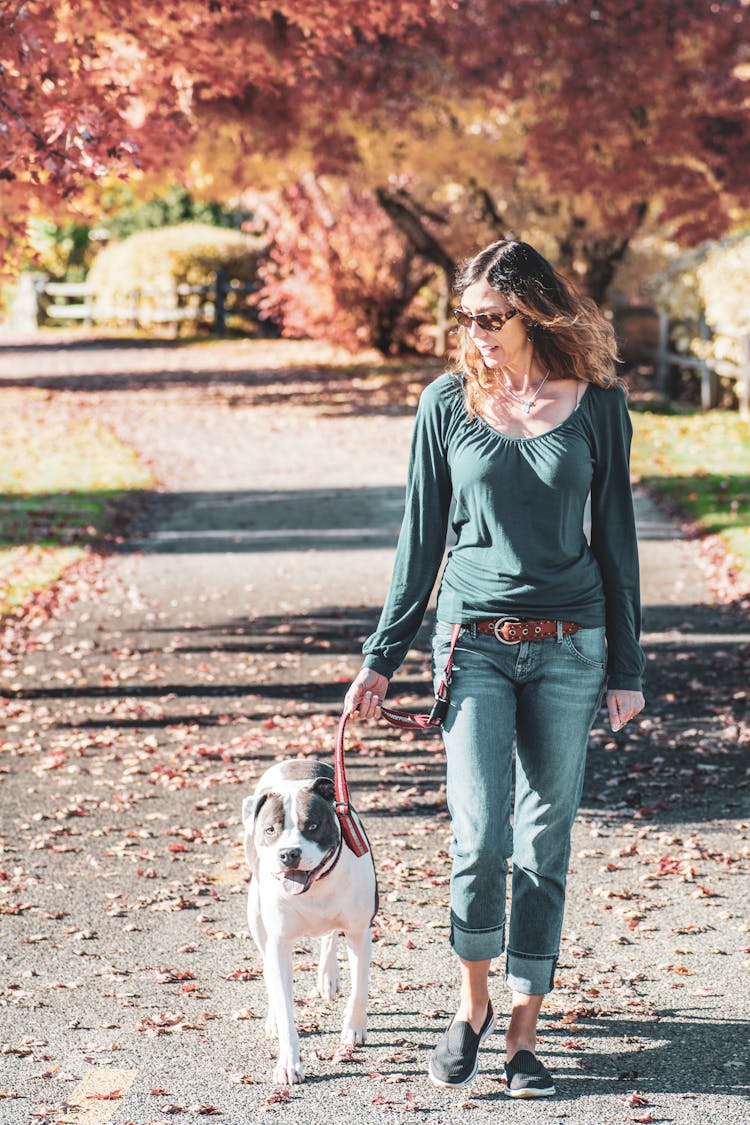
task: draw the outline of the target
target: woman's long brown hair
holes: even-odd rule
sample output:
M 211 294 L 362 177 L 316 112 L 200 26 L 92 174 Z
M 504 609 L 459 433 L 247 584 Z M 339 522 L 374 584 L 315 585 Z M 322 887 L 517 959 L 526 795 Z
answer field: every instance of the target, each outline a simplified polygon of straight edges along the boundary
M 594 301 L 579 294 L 573 286 L 555 270 L 543 256 L 527 243 L 502 239 L 489 245 L 464 264 L 457 276 L 455 292 L 459 299 L 470 285 L 483 280 L 500 293 L 519 312 L 542 368 L 549 368 L 552 378 L 570 378 L 607 387 L 621 384 L 615 369 L 617 350 L 613 327 L 602 314 Z M 465 376 L 467 408 L 472 417 L 498 384 L 498 377 L 486 367 L 467 330 L 460 327 L 455 357 L 450 366 Z

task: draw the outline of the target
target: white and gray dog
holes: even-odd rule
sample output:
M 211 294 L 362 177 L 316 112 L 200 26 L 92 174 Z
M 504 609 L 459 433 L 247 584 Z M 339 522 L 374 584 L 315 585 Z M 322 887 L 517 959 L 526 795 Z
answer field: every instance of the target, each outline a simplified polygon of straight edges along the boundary
M 292 950 L 301 937 L 322 937 L 317 990 L 328 1000 L 339 994 L 337 940 L 339 931 L 346 937 L 352 988 L 343 1019 L 341 1042 L 348 1045 L 363 1044 L 366 1036 L 366 1014 L 371 952 L 371 923 L 377 909 L 377 886 L 371 849 L 358 858 L 344 841 L 334 802 L 333 768 L 323 762 L 293 758 L 276 764 L 263 774 L 253 795 L 244 799 L 242 812 L 245 831 L 245 852 L 252 871 L 248 902 L 248 919 L 252 936 L 262 956 L 269 1004 L 266 1035 L 279 1038 L 279 1053 L 273 1080 L 285 1084 L 302 1082 L 305 1077 L 294 1019 Z

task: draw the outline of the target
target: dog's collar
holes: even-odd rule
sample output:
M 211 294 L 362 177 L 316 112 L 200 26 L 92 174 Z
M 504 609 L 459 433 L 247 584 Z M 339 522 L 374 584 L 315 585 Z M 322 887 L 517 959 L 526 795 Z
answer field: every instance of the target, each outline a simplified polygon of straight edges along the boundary
M 335 867 L 341 855 L 343 843 L 343 837 L 339 835 L 338 843 L 323 859 L 320 865 L 311 872 L 309 884 L 305 889 L 307 890 L 316 881 L 328 875 Z
M 318 866 L 308 872 L 304 885 L 300 891 L 296 892 L 298 894 L 304 894 L 312 887 L 314 883 L 327 876 L 335 867 L 341 855 L 344 837 L 340 836 L 337 845 L 330 849 L 323 858 Z M 287 871 L 276 872 L 276 878 L 280 880 L 289 873 Z

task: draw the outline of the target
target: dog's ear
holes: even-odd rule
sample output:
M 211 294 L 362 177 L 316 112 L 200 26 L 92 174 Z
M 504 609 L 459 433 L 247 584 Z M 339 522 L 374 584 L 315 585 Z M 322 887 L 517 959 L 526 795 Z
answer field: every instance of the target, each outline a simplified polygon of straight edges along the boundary
M 255 823 L 259 812 L 268 797 L 268 793 L 263 792 L 259 795 L 248 796 L 244 798 L 242 808 L 242 817 L 244 828 L 244 852 L 253 875 L 257 878 L 258 872 L 258 857 L 254 842 L 254 833 Z
M 244 797 L 242 808 L 242 818 L 246 833 L 250 835 L 254 833 L 255 822 L 260 811 L 268 796 L 268 792 L 261 793 Z
M 326 800 L 333 803 L 335 798 L 335 790 L 333 781 L 325 777 L 321 777 L 316 779 L 311 789 Z

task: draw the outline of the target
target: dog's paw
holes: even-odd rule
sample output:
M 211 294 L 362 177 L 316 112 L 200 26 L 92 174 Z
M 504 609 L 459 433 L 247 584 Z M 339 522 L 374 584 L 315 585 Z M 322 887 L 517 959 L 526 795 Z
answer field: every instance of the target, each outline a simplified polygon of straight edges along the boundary
M 360 1025 L 345 1021 L 342 1027 L 341 1036 L 341 1044 L 348 1046 L 354 1046 L 363 1045 L 366 1041 L 366 1027 L 364 1024 Z
M 279 1058 L 274 1069 L 274 1082 L 279 1085 L 289 1085 L 302 1083 L 304 1079 L 304 1068 L 299 1055 L 295 1056 L 291 1051 L 280 1051 Z
M 330 971 L 321 967 L 318 973 L 318 989 L 319 993 L 324 999 L 333 1000 L 339 995 L 340 987 L 340 979 L 338 965 L 334 962 L 334 968 Z

